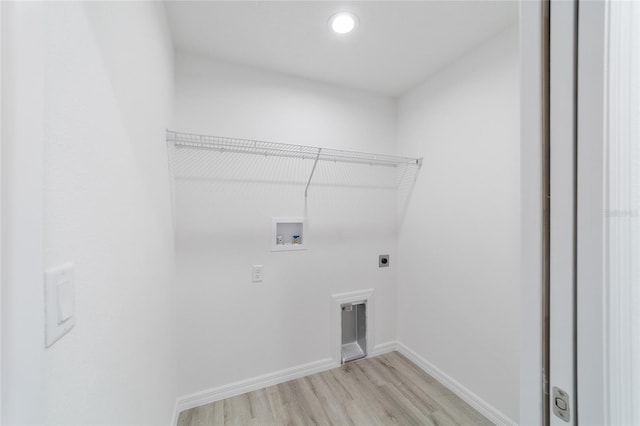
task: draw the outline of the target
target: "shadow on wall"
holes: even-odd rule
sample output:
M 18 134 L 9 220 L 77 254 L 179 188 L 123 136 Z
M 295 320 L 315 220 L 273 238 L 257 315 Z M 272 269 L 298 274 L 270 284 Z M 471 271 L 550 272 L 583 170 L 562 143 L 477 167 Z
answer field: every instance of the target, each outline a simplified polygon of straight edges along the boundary
M 422 162 L 415 164 L 406 164 L 398 167 L 396 188 L 397 186 L 397 226 L 399 230 L 402 226 L 413 194 L 413 192 L 422 164 Z
M 315 159 L 313 155 L 300 158 L 293 158 L 267 154 L 230 152 L 222 150 L 175 145 L 169 142 L 170 169 L 174 179 L 173 190 L 175 203 L 175 185 L 199 190 L 203 206 L 214 203 L 222 210 L 226 201 L 240 197 L 249 197 L 269 200 L 269 205 L 281 205 L 306 217 L 313 212 L 313 203 L 308 202 L 310 198 L 321 199 L 324 205 L 329 205 L 345 214 L 348 208 L 358 207 L 358 190 L 366 198 L 377 192 L 384 194 L 385 204 L 395 204 L 396 214 L 396 226 L 400 225 L 406 213 L 416 180 L 422 163 L 387 166 L 320 160 L 314 170 Z M 350 190 L 352 201 L 347 202 L 339 196 Z M 366 209 L 354 208 L 361 214 L 367 214 Z M 309 183 L 308 197 L 304 196 Z M 253 203 L 247 199 L 247 207 Z

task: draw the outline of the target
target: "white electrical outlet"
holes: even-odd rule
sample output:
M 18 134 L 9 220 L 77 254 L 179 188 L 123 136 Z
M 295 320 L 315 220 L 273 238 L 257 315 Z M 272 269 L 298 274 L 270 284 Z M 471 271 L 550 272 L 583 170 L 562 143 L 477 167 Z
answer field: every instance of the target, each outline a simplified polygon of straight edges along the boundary
M 262 282 L 263 280 L 263 265 L 253 265 L 252 268 L 252 282 Z

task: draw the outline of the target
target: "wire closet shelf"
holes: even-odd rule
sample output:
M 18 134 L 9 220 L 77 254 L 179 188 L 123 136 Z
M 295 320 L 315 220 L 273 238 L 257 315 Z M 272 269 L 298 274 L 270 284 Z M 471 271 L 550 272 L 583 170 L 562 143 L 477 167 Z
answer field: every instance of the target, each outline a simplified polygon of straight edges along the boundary
M 375 166 L 396 167 L 400 166 L 421 168 L 423 158 L 405 157 L 354 151 L 342 150 L 301 145 L 279 143 L 245 139 L 186 133 L 167 130 L 167 143 L 171 144 L 174 149 L 192 149 L 213 150 L 221 152 L 307 159 L 313 159 L 314 163 L 305 190 L 305 198 L 318 162 L 325 161 L 349 163 L 364 164 Z

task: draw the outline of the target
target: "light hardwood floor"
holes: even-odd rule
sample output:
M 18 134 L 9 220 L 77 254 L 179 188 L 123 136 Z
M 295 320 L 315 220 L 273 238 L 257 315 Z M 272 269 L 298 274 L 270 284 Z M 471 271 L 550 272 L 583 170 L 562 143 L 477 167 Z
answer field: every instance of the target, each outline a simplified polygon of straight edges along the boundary
M 179 415 L 178 426 L 215 425 L 420 425 L 492 425 L 488 420 L 397 351 L 380 356 L 347 363 L 341 367 L 184 411 Z

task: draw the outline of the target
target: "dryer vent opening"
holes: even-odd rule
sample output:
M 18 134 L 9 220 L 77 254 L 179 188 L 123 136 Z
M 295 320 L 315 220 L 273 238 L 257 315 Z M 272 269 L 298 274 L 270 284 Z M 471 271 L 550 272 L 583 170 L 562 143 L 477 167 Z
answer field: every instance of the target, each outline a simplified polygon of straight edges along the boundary
M 342 336 L 342 350 L 341 361 L 343 363 L 362 358 L 367 355 L 366 328 L 366 301 L 342 304 L 341 326 Z

